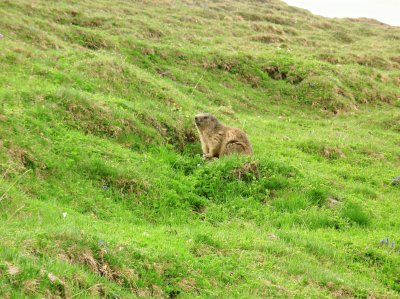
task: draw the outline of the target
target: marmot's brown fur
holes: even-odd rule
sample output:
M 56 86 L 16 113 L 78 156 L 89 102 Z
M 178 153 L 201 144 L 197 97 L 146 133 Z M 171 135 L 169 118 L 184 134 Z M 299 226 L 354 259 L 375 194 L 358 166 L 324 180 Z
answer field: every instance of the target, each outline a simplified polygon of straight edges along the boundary
M 252 147 L 245 133 L 237 128 L 226 126 L 220 123 L 216 117 L 208 113 L 201 113 L 195 116 L 195 123 L 199 132 L 203 154 L 203 159 L 209 159 L 216 158 L 234 153 L 238 153 L 248 155 L 253 155 Z

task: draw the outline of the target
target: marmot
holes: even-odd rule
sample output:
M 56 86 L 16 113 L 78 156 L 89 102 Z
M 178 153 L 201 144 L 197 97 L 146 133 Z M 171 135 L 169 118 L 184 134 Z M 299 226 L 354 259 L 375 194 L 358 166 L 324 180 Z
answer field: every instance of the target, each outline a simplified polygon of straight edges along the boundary
M 195 123 L 199 132 L 202 148 L 204 160 L 208 159 L 217 158 L 224 155 L 228 155 L 234 153 L 239 153 L 247 155 L 253 155 L 252 147 L 245 133 L 237 128 L 226 126 L 220 123 L 216 117 L 208 113 L 201 113 L 195 116 Z

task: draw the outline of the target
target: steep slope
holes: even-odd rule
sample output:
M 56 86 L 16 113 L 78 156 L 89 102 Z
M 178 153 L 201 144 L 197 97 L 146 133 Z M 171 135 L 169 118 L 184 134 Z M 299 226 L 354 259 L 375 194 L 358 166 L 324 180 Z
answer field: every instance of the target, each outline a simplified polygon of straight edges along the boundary
M 400 249 L 398 208 L 399 184 L 393 179 L 400 174 L 400 29 L 366 20 L 342 20 L 321 18 L 278 1 L 54 1 L 1 1 L 0 81 L 0 296 L 5 298 L 36 297 L 88 298 L 174 297 L 282 297 L 317 298 L 328 297 L 397 297 L 400 291 Z M 204 164 L 192 117 L 198 111 L 210 111 L 226 123 L 244 128 L 253 143 L 255 155 L 252 159 L 232 157 Z

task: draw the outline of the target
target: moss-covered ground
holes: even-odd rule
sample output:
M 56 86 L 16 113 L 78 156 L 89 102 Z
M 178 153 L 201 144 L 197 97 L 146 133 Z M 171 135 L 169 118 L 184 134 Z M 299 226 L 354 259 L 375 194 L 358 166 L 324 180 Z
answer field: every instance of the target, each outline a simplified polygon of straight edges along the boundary
M 400 294 L 400 178 L 400 127 L 400 29 L 369 20 L 326 19 L 276 1 L 167 1 L 90 0 L 80 1 L 0 0 L 0 166 L 0 298 L 7 298 L 293 298 L 398 298 Z M 255 151 L 253 158 L 234 156 L 204 163 L 192 116 L 201 111 L 212 112 L 225 124 L 242 128 L 249 136 Z

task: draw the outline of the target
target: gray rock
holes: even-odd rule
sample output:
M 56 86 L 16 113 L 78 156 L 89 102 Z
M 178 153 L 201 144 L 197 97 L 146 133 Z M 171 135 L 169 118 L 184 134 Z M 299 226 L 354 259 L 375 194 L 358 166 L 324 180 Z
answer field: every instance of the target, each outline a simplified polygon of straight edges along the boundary
M 391 179 L 392 183 L 392 184 L 396 185 L 400 185 L 400 176 L 396 176 L 398 177 L 395 177 Z

